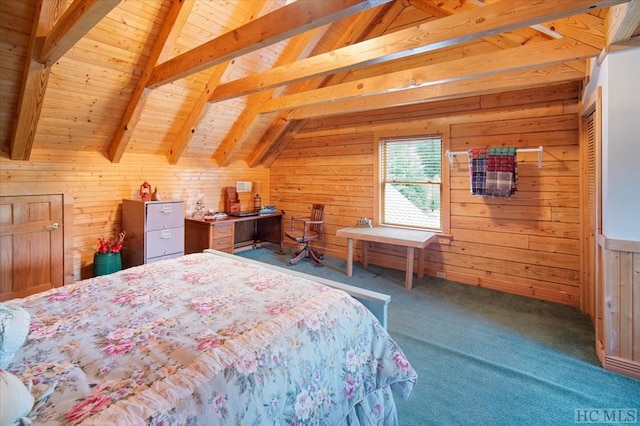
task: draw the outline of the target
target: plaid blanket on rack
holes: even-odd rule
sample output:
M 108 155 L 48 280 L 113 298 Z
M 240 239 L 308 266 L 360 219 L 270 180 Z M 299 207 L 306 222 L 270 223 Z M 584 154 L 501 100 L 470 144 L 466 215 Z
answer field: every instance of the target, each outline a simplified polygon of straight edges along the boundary
M 481 148 L 474 148 L 469 153 L 469 165 L 470 181 L 471 195 L 485 195 L 487 165 L 487 149 Z
M 470 186 L 472 195 L 480 195 L 500 197 L 510 197 L 517 189 L 517 173 L 516 148 L 504 147 L 487 149 L 481 148 L 476 148 L 469 151 L 469 158 Z
M 502 148 L 489 148 L 487 159 L 487 169 L 485 195 L 500 197 L 509 197 L 516 192 L 517 188 L 516 149 L 511 147 L 509 148 L 504 147 Z

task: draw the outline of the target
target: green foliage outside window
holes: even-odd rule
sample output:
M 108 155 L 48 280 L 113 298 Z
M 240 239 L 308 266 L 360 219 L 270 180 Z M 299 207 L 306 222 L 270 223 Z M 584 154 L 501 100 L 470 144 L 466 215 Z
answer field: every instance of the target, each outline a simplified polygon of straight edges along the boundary
M 403 226 L 413 226 L 438 230 L 441 226 L 440 213 L 441 179 L 441 158 L 442 142 L 441 137 L 430 137 L 406 139 L 391 139 L 382 141 L 381 148 L 383 214 L 382 222 L 387 224 Z

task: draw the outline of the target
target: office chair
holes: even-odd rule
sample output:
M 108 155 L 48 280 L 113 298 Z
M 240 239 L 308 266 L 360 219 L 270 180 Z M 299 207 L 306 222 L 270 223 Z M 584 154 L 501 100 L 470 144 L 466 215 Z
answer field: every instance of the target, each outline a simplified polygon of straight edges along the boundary
M 288 265 L 293 265 L 300 260 L 304 258 L 309 258 L 318 266 L 323 266 L 322 261 L 323 256 L 312 249 L 309 245 L 309 241 L 316 241 L 321 239 L 322 230 L 324 215 L 324 205 L 318 204 L 313 204 L 310 216 L 292 216 L 291 227 L 290 231 L 285 231 L 285 235 L 296 242 L 305 244 L 304 248 L 293 258 L 289 261 Z

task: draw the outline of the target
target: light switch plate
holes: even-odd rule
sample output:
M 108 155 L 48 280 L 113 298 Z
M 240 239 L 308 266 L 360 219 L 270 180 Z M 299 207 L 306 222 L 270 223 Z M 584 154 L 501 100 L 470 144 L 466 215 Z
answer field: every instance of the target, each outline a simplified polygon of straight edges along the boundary
M 236 190 L 238 193 L 245 192 L 251 192 L 252 185 L 252 181 L 238 181 L 236 185 Z

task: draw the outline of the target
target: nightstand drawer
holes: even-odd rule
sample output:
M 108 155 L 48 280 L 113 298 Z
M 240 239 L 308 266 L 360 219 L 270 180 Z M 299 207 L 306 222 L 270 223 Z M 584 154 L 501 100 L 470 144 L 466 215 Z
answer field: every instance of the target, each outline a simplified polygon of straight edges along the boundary
M 163 229 L 182 227 L 184 226 L 184 218 L 183 203 L 181 202 L 176 203 L 168 202 L 166 203 L 155 203 L 147 205 L 147 213 L 146 230 L 151 231 Z
M 184 227 L 178 227 L 180 228 L 165 229 L 147 232 L 146 235 L 147 259 L 176 253 L 180 253 L 184 251 Z

